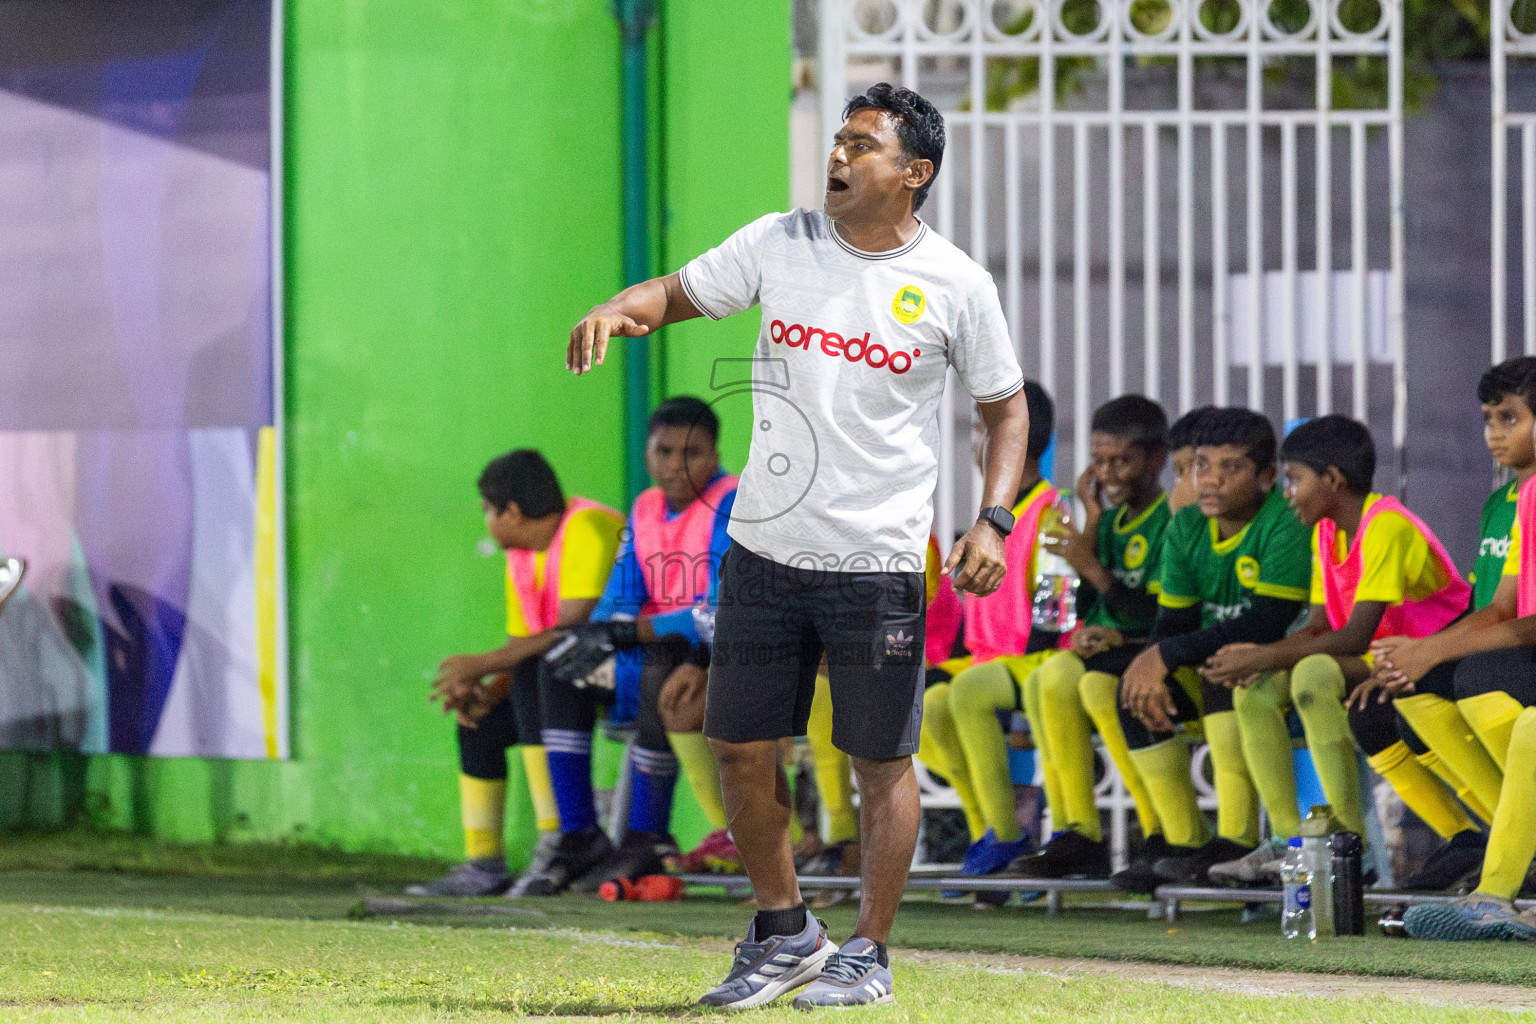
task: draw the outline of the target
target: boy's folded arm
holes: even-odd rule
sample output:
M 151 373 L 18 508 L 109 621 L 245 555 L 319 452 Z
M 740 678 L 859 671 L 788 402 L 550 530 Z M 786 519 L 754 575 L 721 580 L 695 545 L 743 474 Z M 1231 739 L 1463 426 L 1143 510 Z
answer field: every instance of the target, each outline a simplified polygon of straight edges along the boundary
M 1177 623 L 1173 614 L 1194 612 L 1196 626 L 1199 620 L 1199 608 L 1173 609 L 1165 606 L 1159 616 L 1156 636 L 1165 662 L 1171 666 L 1202 664 L 1224 646 L 1237 643 L 1270 644 L 1281 639 L 1304 607 L 1304 601 L 1256 594 L 1248 610 L 1241 615 L 1205 628 L 1174 635 L 1166 627 Z
M 1342 628 L 1335 630 L 1324 629 L 1320 630 L 1305 629 L 1269 645 L 1268 667 L 1276 670 L 1289 669 L 1304 658 L 1316 654 L 1323 654 L 1341 657 L 1362 657 L 1367 653 L 1387 607 L 1385 603 L 1374 601 L 1355 601 L 1349 619 Z M 1315 621 L 1320 606 L 1313 606 Z

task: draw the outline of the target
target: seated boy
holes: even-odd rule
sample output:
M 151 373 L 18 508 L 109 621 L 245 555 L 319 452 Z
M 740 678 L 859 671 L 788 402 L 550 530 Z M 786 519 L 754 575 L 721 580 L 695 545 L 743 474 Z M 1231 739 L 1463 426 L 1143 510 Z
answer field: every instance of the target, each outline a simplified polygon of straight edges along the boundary
M 1168 491 L 1168 508 L 1170 517 L 1196 501 L 1193 472 L 1195 454 L 1195 441 L 1201 424 L 1206 416 L 1215 410 L 1215 406 L 1203 406 L 1189 411 L 1173 422 L 1168 431 L 1168 457 L 1173 479 Z
M 1030 420 L 1026 462 L 1017 500 L 1012 510 L 1017 522 L 1005 542 L 1006 575 L 998 591 L 984 598 L 968 600 L 964 615 L 964 638 L 973 662 L 950 680 L 931 686 L 925 692 L 919 758 L 953 784 L 975 839 L 966 853 L 962 874 L 975 875 L 995 874 L 1028 849 L 1030 841 L 1016 820 L 1014 787 L 1009 772 L 1007 741 L 997 714 L 1021 709 L 1019 683 L 1059 645 L 1059 634 L 1031 629 L 1037 546 L 1058 493 L 1039 473 L 1039 459 L 1047 447 L 1054 427 L 1054 405 L 1039 384 L 1027 380 L 1024 385 Z
M 551 467 L 537 450 L 525 449 L 504 454 L 486 465 L 478 483 L 487 527 L 496 543 L 507 552 L 507 643 L 484 654 L 451 655 L 441 663 L 431 697 L 457 716 L 461 771 L 460 794 L 467 859 L 439 881 L 408 887 L 409 895 L 487 896 L 507 891 L 514 881 L 507 869 L 503 840 L 507 779 L 506 749 L 520 745 L 540 837 L 523 880 L 539 876 L 555 853 L 560 825 L 540 731 L 538 679 L 541 656 L 571 628 L 587 621 L 609 577 L 623 522 L 617 512 L 579 497 L 566 498 Z
M 1047 539 L 1097 594 L 1072 638 L 1072 650 L 1054 654 L 1026 680 L 1022 696 L 1036 746 L 1054 776 L 1046 788 L 1055 834 L 1039 853 L 1015 861 L 1014 868 L 1029 877 L 1108 876 L 1111 864 L 1094 795 L 1095 756 L 1091 739 L 1095 721 L 1102 722 L 1104 741 L 1138 809 L 1144 838 L 1159 834 L 1155 813 L 1131 761 L 1114 709 L 1118 676 L 1147 643 L 1157 613 L 1158 567 L 1163 535 L 1170 517 L 1160 478 L 1166 461 L 1167 419 L 1160 405 L 1141 396 L 1131 395 L 1111 400 L 1095 412 L 1090 436 L 1091 464 L 1078 480 L 1078 495 L 1087 513 L 1084 530 L 1059 541 Z
M 1365 657 L 1373 639 L 1385 635 L 1426 636 L 1444 627 L 1465 609 L 1471 591 L 1432 531 L 1395 499 L 1370 492 L 1376 454 L 1368 427 L 1346 417 L 1330 414 L 1297 426 L 1282 444 L 1289 500 L 1300 522 L 1314 527 L 1310 617 L 1303 630 L 1270 645 L 1233 645 L 1216 652 L 1202 672 L 1210 683 L 1242 687 L 1238 707 L 1245 748 L 1256 760 L 1255 778 L 1272 813 L 1277 839 L 1290 836 L 1293 823 L 1281 820 L 1281 801 L 1295 801 L 1294 789 L 1282 792 L 1278 782 L 1292 750 L 1283 718 L 1286 697 L 1277 674 L 1250 686 L 1260 674 L 1289 672 L 1289 699 L 1294 702 L 1322 788 L 1346 830 L 1364 835 L 1363 812 L 1355 749 L 1357 742 L 1373 766 L 1420 818 L 1447 839 L 1476 827 L 1451 790 L 1416 758 L 1400 737 L 1395 708 L 1376 700 L 1364 700 L 1372 670 Z M 1352 700 L 1356 711 L 1346 712 L 1346 696 L 1365 683 Z
M 1533 439 L 1532 403 L 1536 401 L 1536 358 L 1522 355 L 1488 369 L 1477 386 L 1485 425 L 1485 440 L 1497 464 L 1514 472 L 1515 479 L 1494 489 L 1483 506 L 1478 553 L 1470 579 L 1473 587 L 1471 614 L 1438 635 L 1417 640 L 1404 637 L 1386 637 L 1374 643 L 1378 683 L 1396 699 L 1395 705 L 1411 728 L 1401 730 L 1419 758 L 1456 790 L 1463 803 L 1485 822 L 1491 823 L 1503 776 L 1471 734 L 1488 725 L 1484 717 L 1504 718 L 1505 703 L 1496 697 L 1475 697 L 1452 705 L 1443 695 L 1446 680 L 1458 673 L 1457 658 L 1474 650 L 1465 646 L 1464 639 L 1516 615 L 1515 579 L 1503 575 L 1507 561 L 1512 567 L 1518 560 L 1510 548 L 1519 488 L 1536 473 L 1536 443 Z M 1428 891 L 1451 890 L 1484 862 L 1484 835 L 1468 831 L 1437 852 L 1403 887 Z M 1419 692 L 1418 682 L 1428 672 L 1438 676 Z
M 1410 679 L 1438 653 L 1463 657 L 1454 670 L 1457 704 L 1483 747 L 1501 771 L 1501 783 L 1476 891 L 1451 903 L 1410 907 L 1403 919 L 1410 937 L 1438 940 L 1536 940 L 1536 911 L 1516 912 L 1512 902 L 1523 886 L 1536 851 L 1536 701 L 1536 615 L 1536 485 L 1528 479 L 1521 487 L 1506 572 L 1491 605 L 1436 637 L 1415 645 L 1394 638 L 1383 642 L 1378 653 L 1387 692 L 1406 692 L 1417 687 Z
M 1307 533 L 1275 486 L 1275 436 L 1267 419 L 1247 409 L 1218 409 L 1201 420 L 1192 472 L 1198 501 L 1175 515 L 1165 534 L 1161 559 L 1160 608 L 1151 645 L 1133 660 L 1120 682 L 1121 723 L 1134 761 L 1155 808 L 1167 846 L 1160 859 L 1152 850 L 1111 879 L 1119 889 L 1145 893 L 1166 882 L 1183 882 L 1202 877 L 1211 865 L 1245 855 L 1257 844 L 1258 804 L 1233 709 L 1231 689 L 1201 680 L 1193 670 L 1226 645 L 1239 642 L 1268 643 L 1280 639 L 1304 607 L 1310 567 Z M 1201 728 L 1209 745 L 1218 805 L 1217 837 L 1209 839 L 1190 773 L 1190 752 L 1178 726 Z M 1281 769 L 1290 777 L 1289 747 Z
M 540 681 L 543 733 L 563 833 L 558 853 L 542 875 L 527 888 L 528 895 L 551 894 L 573 884 L 580 891 L 595 891 L 609 878 L 635 878 L 664 871 L 663 857 L 677 851 L 670 834 L 671 803 L 680 756 L 696 796 L 716 832 L 726 827 L 715 761 L 700 731 L 668 735 L 661 713 L 665 686 L 690 687 L 708 664 L 708 648 L 699 632 L 695 611 L 713 592 L 716 573 L 729 541 L 726 529 L 738 482 L 719 467 L 717 416 L 701 399 L 683 396 L 665 400 L 650 417 L 644 462 L 655 484 L 636 499 L 619 559 L 591 622 L 546 656 L 547 669 Z M 610 722 L 636 722 L 638 732 L 631 756 L 629 819 L 622 845 L 615 851 L 598 823 L 591 779 L 591 742 L 599 707 L 612 707 Z M 602 665 L 613 658 L 611 682 Z

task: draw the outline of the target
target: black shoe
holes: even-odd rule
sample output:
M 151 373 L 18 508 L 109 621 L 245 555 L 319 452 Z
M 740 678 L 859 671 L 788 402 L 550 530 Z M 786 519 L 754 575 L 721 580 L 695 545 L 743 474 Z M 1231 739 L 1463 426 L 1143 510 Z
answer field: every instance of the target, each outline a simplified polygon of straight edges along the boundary
M 1480 869 L 1483 862 L 1487 840 L 1485 834 L 1469 829 L 1452 836 L 1447 845 L 1432 855 L 1421 869 L 1403 882 L 1398 889 L 1408 892 L 1441 892 L 1451 890 L 1468 875 Z
M 1164 881 L 1153 872 L 1153 865 L 1158 861 L 1168 857 L 1196 853 L 1196 848 L 1179 847 L 1168 843 L 1161 834 L 1154 834 L 1145 841 L 1128 867 L 1110 877 L 1111 885 L 1122 891 L 1150 895 Z
M 609 856 L 575 879 L 570 885 L 575 891 L 587 893 L 596 892 L 604 882 L 620 878 L 632 881 L 647 875 L 665 873 L 664 856 L 677 853 L 677 842 L 668 834 L 635 831 L 627 833 L 619 847 L 611 852 Z
M 1254 848 L 1217 836 L 1192 852 L 1171 854 L 1156 861 L 1153 866 L 1153 873 L 1163 882 L 1171 884 L 1203 883 L 1207 881 L 1207 873 L 1212 866 L 1241 858 L 1252 852 Z
M 613 855 L 614 847 L 606 834 L 596 825 L 562 835 L 557 852 L 546 870 L 528 881 L 525 887 L 520 879 L 518 886 L 523 895 L 536 896 L 556 894 L 563 891 L 575 881 L 605 862 Z M 594 889 L 602 883 L 600 879 Z
M 1017 858 L 1008 866 L 1007 873 L 1033 878 L 1107 878 L 1111 874 L 1108 844 L 1101 840 L 1095 841 L 1073 830 L 1066 830 L 1055 836 L 1037 853 Z

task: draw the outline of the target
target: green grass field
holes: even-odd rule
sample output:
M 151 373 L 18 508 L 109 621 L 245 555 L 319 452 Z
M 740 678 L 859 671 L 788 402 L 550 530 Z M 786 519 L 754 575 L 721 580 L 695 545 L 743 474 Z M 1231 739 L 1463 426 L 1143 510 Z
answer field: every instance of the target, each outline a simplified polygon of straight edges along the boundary
M 391 858 L 344 856 L 303 849 L 172 847 L 131 838 L 69 834 L 0 837 L 0 1020 L 285 1020 L 368 1021 L 566 1019 L 607 1016 L 642 1022 L 703 1015 L 690 1005 L 728 966 L 730 944 L 751 910 L 724 896 L 705 896 L 674 904 L 608 904 L 586 897 L 491 902 L 498 915 L 379 918 L 360 915 L 365 895 L 397 892 L 399 883 L 440 866 Z M 1282 941 L 1273 922 L 1243 926 L 1234 910 L 1191 914 L 1173 929 L 1132 912 L 1078 909 L 1052 919 L 1034 907 L 979 913 L 968 907 L 916 900 L 905 907 L 892 945 L 929 952 L 896 958 L 897 1005 L 861 1012 L 873 1020 L 950 1021 L 1480 1021 L 1525 1016 L 1536 1004 L 1536 947 L 1436 945 L 1379 937 L 1314 945 Z M 825 914 L 836 938 L 847 934 L 853 911 L 837 906 Z M 754 1012 L 751 1019 L 790 1019 L 794 1012 L 785 1006 Z M 1384 976 L 1363 984 L 1344 973 Z

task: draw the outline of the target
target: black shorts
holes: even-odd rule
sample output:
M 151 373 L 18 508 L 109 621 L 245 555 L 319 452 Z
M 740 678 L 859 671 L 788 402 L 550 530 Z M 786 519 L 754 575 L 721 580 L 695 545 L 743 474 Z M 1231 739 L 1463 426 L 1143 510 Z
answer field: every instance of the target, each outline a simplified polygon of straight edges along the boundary
M 739 744 L 804 735 L 810 713 L 816 673 L 823 651 L 827 654 L 833 711 L 833 743 L 850 756 L 883 761 L 914 754 L 918 746 L 924 685 L 925 590 L 923 573 L 850 573 L 784 566 L 732 544 L 721 566 L 718 608 L 708 688 L 704 732 L 710 738 Z

